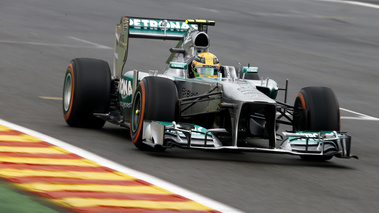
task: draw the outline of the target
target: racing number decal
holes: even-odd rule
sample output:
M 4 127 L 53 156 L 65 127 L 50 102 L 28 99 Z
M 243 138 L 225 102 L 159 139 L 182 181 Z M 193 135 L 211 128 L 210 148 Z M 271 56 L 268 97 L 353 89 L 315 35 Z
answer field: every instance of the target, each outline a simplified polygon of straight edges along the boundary
M 73 67 L 72 63 L 70 63 L 67 69 L 66 73 L 66 77 L 64 85 L 64 98 L 63 100 L 64 104 L 65 116 L 64 115 L 65 120 L 68 120 L 70 116 L 72 109 L 73 100 L 74 94 L 74 82 L 75 82 L 74 78 Z M 70 91 L 70 97 L 66 97 L 67 93 L 66 91 Z M 68 87 L 67 83 L 70 83 L 71 88 L 66 88 L 67 85 Z

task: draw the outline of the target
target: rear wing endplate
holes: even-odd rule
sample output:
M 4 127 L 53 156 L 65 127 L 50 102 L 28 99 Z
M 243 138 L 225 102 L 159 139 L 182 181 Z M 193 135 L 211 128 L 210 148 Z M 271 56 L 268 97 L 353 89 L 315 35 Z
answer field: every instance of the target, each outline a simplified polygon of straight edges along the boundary
M 139 17 L 127 17 L 121 17 L 120 23 L 116 25 L 116 38 L 114 52 L 115 56 L 114 59 L 112 76 L 116 77 L 121 78 L 122 71 L 124 66 L 127 59 L 128 46 L 129 38 L 161 39 L 164 40 L 181 40 L 184 36 L 188 29 L 192 29 L 202 31 L 207 31 L 207 26 L 209 25 L 213 26 L 216 23 L 213 21 L 194 19 L 183 20 L 169 19 L 143 18 Z

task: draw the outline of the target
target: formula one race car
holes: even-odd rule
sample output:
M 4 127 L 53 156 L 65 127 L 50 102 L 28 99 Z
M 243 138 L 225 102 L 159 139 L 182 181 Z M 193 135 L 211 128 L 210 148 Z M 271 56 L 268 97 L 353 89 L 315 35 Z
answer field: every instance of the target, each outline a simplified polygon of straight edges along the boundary
M 350 155 L 351 137 L 340 131 L 340 116 L 339 105 L 334 93 L 329 87 L 307 87 L 300 90 L 293 106 L 286 103 L 288 82 L 284 88 L 278 88 L 278 84 L 272 79 L 259 79 L 258 67 L 244 66 L 237 67 L 221 65 L 215 55 L 209 53 L 208 27 L 216 25 L 214 21 L 193 19 L 181 20 L 129 17 L 122 17 L 116 28 L 115 57 L 112 72 L 107 62 L 98 59 L 82 58 L 72 59 L 65 74 L 63 97 L 63 107 L 64 117 L 68 125 L 73 126 L 99 128 L 107 121 L 130 129 L 131 140 L 138 149 L 161 151 L 173 147 L 214 150 L 235 150 L 293 154 L 298 155 L 303 159 L 322 161 L 334 157 L 345 158 L 356 157 Z M 168 67 L 160 74 L 154 70 L 144 72 L 135 70 L 123 72 L 128 50 L 129 38 L 137 38 L 171 40 L 178 40 L 176 47 L 170 49 L 171 55 L 167 61 Z M 281 134 L 277 133 L 280 124 L 290 126 L 291 130 Z M 279 91 L 284 91 L 284 102 L 280 102 L 275 99 Z

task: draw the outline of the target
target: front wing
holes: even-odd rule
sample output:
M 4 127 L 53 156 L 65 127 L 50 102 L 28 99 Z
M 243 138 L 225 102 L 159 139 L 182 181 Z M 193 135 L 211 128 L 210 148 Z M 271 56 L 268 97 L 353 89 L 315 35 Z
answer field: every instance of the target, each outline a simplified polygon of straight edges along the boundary
M 238 143 L 228 145 L 224 145 L 221 141 L 220 136 L 229 134 L 227 130 L 222 128 L 211 129 L 207 129 L 197 125 L 172 122 L 150 121 L 144 121 L 143 143 L 153 147 L 173 147 L 175 146 L 185 148 L 215 150 L 237 150 L 244 151 L 265 152 L 289 154 L 303 156 L 334 156 L 340 158 L 358 158 L 350 154 L 351 141 L 351 137 L 345 133 L 333 131 L 317 132 L 300 132 L 292 133 L 284 132 L 283 134 L 285 138 L 279 147 L 270 148 L 238 146 Z

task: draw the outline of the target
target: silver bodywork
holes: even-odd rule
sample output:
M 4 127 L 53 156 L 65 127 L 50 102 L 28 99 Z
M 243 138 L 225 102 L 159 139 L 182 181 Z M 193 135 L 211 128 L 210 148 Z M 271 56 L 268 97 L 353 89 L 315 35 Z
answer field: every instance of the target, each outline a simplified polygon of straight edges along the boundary
M 175 147 L 218 150 L 224 149 L 292 154 L 296 155 L 333 156 L 345 158 L 350 158 L 350 145 L 351 137 L 345 133 L 335 132 L 297 132 L 277 134 L 277 126 L 281 117 L 290 120 L 280 122 L 291 125 L 291 106 L 274 100 L 279 90 L 287 92 L 287 88 L 281 89 L 273 79 L 248 79 L 249 70 L 253 70 L 253 74 L 257 74 L 258 68 L 222 66 L 216 78 L 191 78 L 190 71 L 190 64 L 193 57 L 199 53 L 209 51 L 209 37 L 207 33 L 207 27 L 215 24 L 211 21 L 160 20 L 142 18 L 122 17 L 121 22 L 116 27 L 115 56 L 112 77 L 118 83 L 118 95 L 120 112 L 98 115 L 97 116 L 123 126 L 129 127 L 130 113 L 133 97 L 139 81 L 148 76 L 171 79 L 175 84 L 178 92 L 179 112 L 179 121 L 166 122 L 150 120 L 144 120 L 142 142 L 153 147 Z M 123 69 L 127 56 L 129 38 L 167 39 L 179 41 L 175 48 L 170 49 L 171 54 L 167 62 L 169 64 L 163 73 L 156 71 L 140 71 L 134 70 L 123 73 Z M 202 116 L 214 115 L 215 119 L 208 129 L 202 126 L 195 121 L 202 121 Z M 268 140 L 268 146 L 262 147 L 254 145 L 253 140 Z M 228 126 L 218 124 L 217 119 L 227 117 Z M 188 123 L 184 122 L 187 118 L 196 123 Z M 278 140 L 282 142 L 278 145 Z

